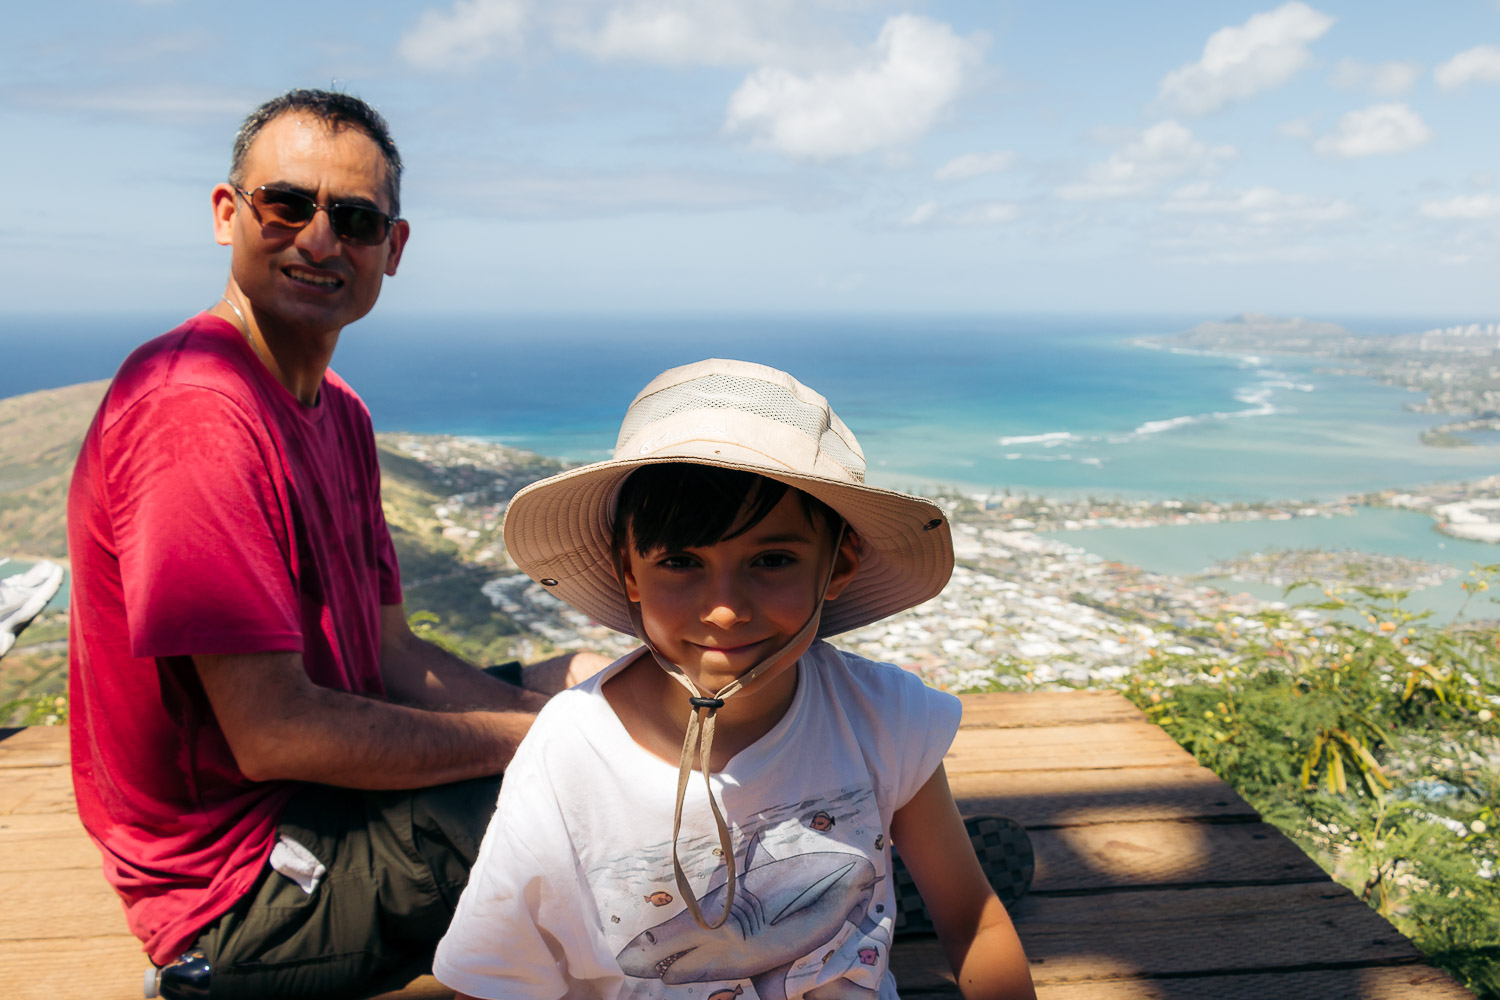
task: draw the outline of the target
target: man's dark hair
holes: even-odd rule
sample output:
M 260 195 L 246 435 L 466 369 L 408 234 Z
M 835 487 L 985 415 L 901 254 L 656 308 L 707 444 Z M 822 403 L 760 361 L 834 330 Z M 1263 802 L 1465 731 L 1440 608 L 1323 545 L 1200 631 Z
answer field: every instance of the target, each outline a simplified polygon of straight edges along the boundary
M 301 112 L 311 114 L 334 131 L 352 127 L 369 137 L 383 153 L 388 169 L 388 193 L 392 217 L 400 216 L 399 193 L 402 162 L 386 121 L 377 111 L 359 97 L 339 92 L 301 88 L 291 90 L 258 106 L 241 124 L 233 144 L 229 181 L 237 187 L 243 187 L 246 156 L 250 148 L 262 129 L 273 120 L 286 113 Z
M 645 466 L 632 473 L 621 487 L 613 528 L 613 543 L 617 552 L 625 552 L 631 535 L 638 555 L 657 550 L 677 551 L 707 546 L 744 534 L 762 521 L 790 490 L 797 497 L 810 524 L 821 517 L 831 538 L 843 524 L 841 516 L 817 498 L 784 483 L 751 472 L 689 463 L 665 463 Z

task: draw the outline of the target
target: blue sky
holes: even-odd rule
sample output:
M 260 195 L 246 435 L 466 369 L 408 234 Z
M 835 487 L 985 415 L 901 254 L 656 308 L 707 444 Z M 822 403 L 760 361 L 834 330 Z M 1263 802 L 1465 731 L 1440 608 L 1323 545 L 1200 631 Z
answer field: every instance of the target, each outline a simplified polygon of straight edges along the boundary
M 18 5 L 0 42 L 0 178 L 9 194 L 0 227 L 4 311 L 186 313 L 212 302 L 223 285 L 228 253 L 211 240 L 208 191 L 224 176 L 234 127 L 255 103 L 291 86 L 338 86 L 365 97 L 387 114 L 408 165 L 402 205 L 414 231 L 400 274 L 387 285 L 380 309 L 401 312 L 789 310 L 793 311 L 1270 313 L 1494 321 L 1500 313 L 1500 129 L 1500 2 L 1455 0 L 1423 7 L 1391 3 L 887 3 L 880 0 L 489 0 L 230 5 L 195 0 Z

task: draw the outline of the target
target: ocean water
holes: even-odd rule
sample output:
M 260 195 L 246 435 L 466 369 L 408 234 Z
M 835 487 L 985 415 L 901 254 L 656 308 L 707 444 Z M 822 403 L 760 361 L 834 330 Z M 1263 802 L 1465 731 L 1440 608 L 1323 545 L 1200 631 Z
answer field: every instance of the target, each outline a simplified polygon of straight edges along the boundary
M 665 367 L 714 356 L 742 357 L 786 369 L 828 397 L 865 447 L 872 482 L 897 488 L 959 487 L 979 491 L 1248 499 L 1310 499 L 1484 475 L 1500 469 L 1500 446 L 1435 450 L 1417 439 L 1435 419 L 1403 410 L 1413 394 L 1364 378 L 1327 372 L 1313 359 L 1188 354 L 1133 346 L 1131 339 L 1190 326 L 1184 318 L 739 318 L 642 320 L 522 318 L 421 326 L 372 319 L 345 334 L 336 365 L 369 402 L 377 427 L 480 435 L 581 462 L 608 457 L 629 399 Z
M 1376 552 L 1455 567 L 1459 575 L 1435 586 L 1412 591 L 1403 605 L 1409 610 L 1430 612 L 1436 623 L 1447 623 L 1461 612 L 1466 619 L 1500 617 L 1493 591 L 1469 597 L 1459 585 L 1475 567 L 1500 563 L 1500 546 L 1450 537 L 1434 530 L 1432 518 L 1421 512 L 1389 508 L 1357 507 L 1353 516 L 1152 526 L 1136 528 L 1114 527 L 1043 533 L 1048 537 L 1082 548 L 1100 557 L 1168 575 L 1203 577 L 1204 582 L 1231 593 L 1247 592 L 1265 600 L 1282 600 L 1285 587 L 1204 576 L 1210 566 L 1246 553 L 1279 550 L 1314 549 Z M 1290 601 L 1322 599 L 1319 591 L 1303 588 L 1291 594 Z
M 608 456 L 622 415 L 635 392 L 665 367 L 713 356 L 737 357 L 783 367 L 827 396 L 864 445 L 874 484 L 922 490 L 944 485 L 976 491 L 1238 499 L 1312 499 L 1485 475 L 1500 470 L 1500 440 L 1464 450 L 1421 446 L 1417 435 L 1437 420 L 1402 410 L 1415 397 L 1364 378 L 1328 372 L 1310 358 L 1193 355 L 1133 346 L 1132 337 L 1182 330 L 1202 317 L 917 316 L 471 317 L 435 319 L 377 313 L 342 335 L 334 366 L 366 398 L 377 428 L 481 436 L 579 462 Z M 0 396 L 107 376 L 135 344 L 171 326 L 173 318 L 133 317 L 97 324 L 46 317 L 0 319 L 7 362 L 0 369 Z

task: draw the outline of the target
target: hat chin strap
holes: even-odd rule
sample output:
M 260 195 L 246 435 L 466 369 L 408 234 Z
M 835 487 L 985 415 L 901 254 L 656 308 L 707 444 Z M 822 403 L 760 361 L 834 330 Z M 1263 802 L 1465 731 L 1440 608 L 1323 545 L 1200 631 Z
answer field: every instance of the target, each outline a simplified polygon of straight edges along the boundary
M 670 661 L 647 635 L 639 603 L 627 600 L 627 607 L 635 632 L 661 668 L 689 691 L 691 709 L 681 753 L 673 822 L 672 859 L 676 885 L 697 925 L 709 931 L 724 925 L 731 911 L 736 889 L 736 859 L 728 828 L 714 795 L 710 779 L 710 765 L 717 711 L 729 698 L 784 661 L 789 652 L 816 633 L 847 526 L 841 525 L 833 547 L 829 567 L 815 607 L 801 629 L 785 643 L 710 697 L 704 697 L 697 686 L 678 665 Z M 723 910 L 714 923 L 707 922 L 679 859 L 677 847 L 685 798 L 696 755 L 728 872 Z M 617 550 L 613 555 L 617 579 L 624 591 L 625 574 L 622 554 Z

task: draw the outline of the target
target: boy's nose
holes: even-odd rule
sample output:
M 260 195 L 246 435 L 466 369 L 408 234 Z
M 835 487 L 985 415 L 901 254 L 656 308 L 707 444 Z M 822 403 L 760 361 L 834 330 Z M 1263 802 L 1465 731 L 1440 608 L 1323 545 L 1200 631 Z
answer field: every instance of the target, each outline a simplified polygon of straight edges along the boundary
M 749 616 L 733 607 L 722 603 L 716 603 L 707 610 L 703 616 L 703 621 L 721 629 L 729 629 L 735 625 L 749 620 Z
M 735 625 L 749 620 L 748 610 L 733 580 L 727 579 L 718 579 L 707 597 L 701 617 L 704 622 L 721 629 L 728 629 Z

